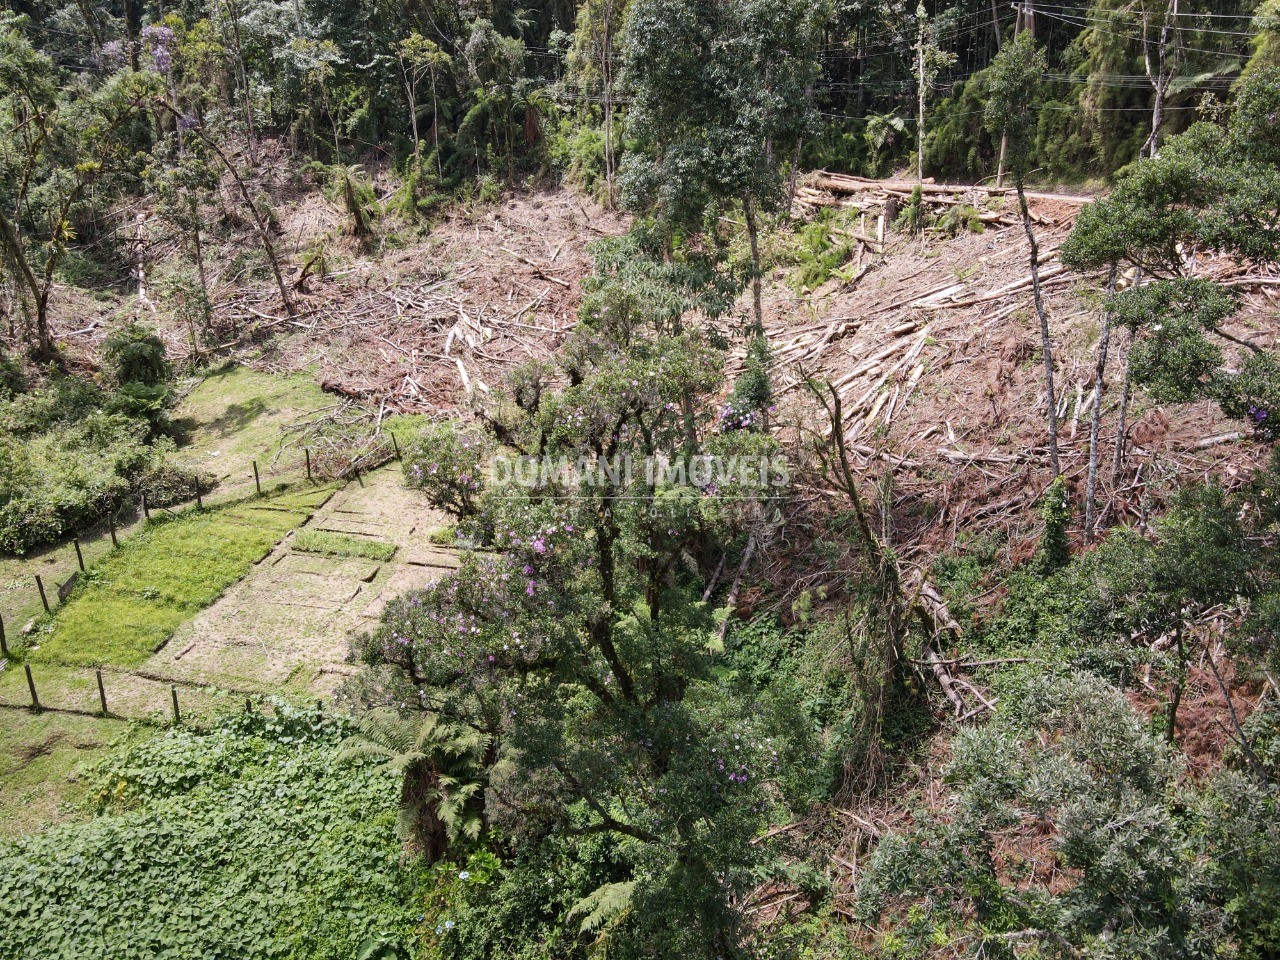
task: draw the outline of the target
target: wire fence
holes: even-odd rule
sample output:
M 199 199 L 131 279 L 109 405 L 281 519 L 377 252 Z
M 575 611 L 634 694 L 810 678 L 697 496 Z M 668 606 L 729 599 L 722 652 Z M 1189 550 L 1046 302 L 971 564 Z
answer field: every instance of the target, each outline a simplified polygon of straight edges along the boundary
M 60 667 L 23 663 L 20 672 L 25 682 L 12 684 L 9 690 L 0 689 L 0 711 L 15 711 L 162 726 L 198 722 L 238 710 L 253 711 L 269 705 L 274 696 L 260 692 L 238 691 L 187 681 L 179 682 L 106 667 Z M 324 711 L 323 699 L 315 703 L 318 711 Z M 11 663 L 8 669 L 17 670 Z
M 244 482 L 206 491 L 197 478 L 187 502 L 154 508 L 142 496 L 131 511 L 117 510 L 84 535 L 73 538 L 61 562 L 31 575 L 25 606 L 35 606 L 34 616 L 23 612 L 27 624 L 14 635 L 15 618 L 0 608 L 0 675 L 20 669 L 25 675 L 25 687 L 13 681 L 0 686 L 0 709 L 16 709 L 148 722 L 182 722 L 183 716 L 206 715 L 227 710 L 228 697 L 244 697 L 246 708 L 252 709 L 256 695 L 188 681 L 181 682 L 105 665 L 98 667 L 18 662 L 27 631 L 43 616 L 52 618 L 95 562 L 108 556 L 158 517 L 177 517 L 310 484 L 354 481 L 363 484 L 363 475 L 400 458 L 399 443 L 390 432 L 362 452 L 339 466 L 321 462 L 305 447 L 291 475 L 275 468 L 267 475 L 254 459 L 251 474 Z M 11 611 L 24 609 L 22 591 L 10 591 L 3 604 Z M 247 499 L 243 491 L 252 483 L 252 492 Z

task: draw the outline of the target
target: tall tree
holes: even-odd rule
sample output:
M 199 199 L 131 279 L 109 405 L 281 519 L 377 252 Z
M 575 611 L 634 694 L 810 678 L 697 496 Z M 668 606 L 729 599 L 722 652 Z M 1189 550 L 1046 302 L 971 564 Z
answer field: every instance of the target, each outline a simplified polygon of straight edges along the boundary
M 424 78 L 429 78 L 432 97 L 432 125 L 433 151 L 436 158 L 437 174 L 442 177 L 443 171 L 439 142 L 439 118 L 438 75 L 452 64 L 452 58 L 434 42 L 414 31 L 398 45 L 396 52 L 403 77 L 409 108 L 414 147 L 415 163 L 421 160 L 421 139 L 419 135 L 417 93 L 418 88 Z
M 1237 86 L 1234 104 L 1226 126 L 1203 122 L 1167 141 L 1158 153 L 1132 166 L 1108 196 L 1083 208 L 1061 252 L 1063 262 L 1082 269 L 1133 269 L 1134 283 L 1107 298 L 1106 310 L 1130 332 L 1129 367 L 1135 380 L 1162 400 L 1178 402 L 1214 398 L 1228 415 L 1249 420 L 1264 437 L 1275 435 L 1280 399 L 1280 366 L 1272 353 L 1226 328 L 1238 308 L 1238 292 L 1196 272 L 1198 259 L 1213 252 L 1264 265 L 1280 261 L 1280 140 L 1274 120 L 1280 107 L 1280 73 L 1273 67 L 1250 72 Z M 1116 464 L 1122 462 L 1128 377 L 1117 433 Z M 1224 350 L 1229 344 L 1241 350 L 1243 359 L 1235 371 L 1223 368 Z
M 607 203 L 611 205 L 617 202 L 617 175 L 619 147 L 617 140 L 617 84 L 620 61 L 624 19 L 627 9 L 626 0 L 591 0 L 579 7 L 574 41 L 568 56 L 569 76 L 572 92 L 583 105 L 586 117 L 599 116 L 603 141 L 603 161 Z M 598 102 L 599 112 L 594 109 Z
M 155 88 L 155 75 L 130 71 L 112 76 L 98 91 L 61 91 L 59 74 L 51 59 L 34 49 L 21 30 L 20 22 L 0 23 L 0 249 L 20 289 L 19 302 L 32 321 L 32 348 L 37 357 L 51 357 L 55 351 L 49 320 L 50 301 L 60 266 L 91 206 L 112 190 L 115 176 L 129 167 L 135 157 L 131 125 Z
M 1047 68 L 1045 56 L 1037 46 L 1031 31 L 1023 31 L 995 57 L 987 76 L 988 100 L 985 111 L 986 126 L 992 135 L 1003 132 L 1008 144 L 1008 165 L 1014 180 L 1021 217 L 1029 246 L 1029 262 L 1035 308 L 1039 320 L 1043 360 L 1051 466 L 1055 479 L 1061 472 L 1059 453 L 1053 350 L 1047 311 L 1043 298 L 1040 280 L 1039 247 L 1026 197 L 1025 182 L 1030 168 L 1040 89 L 1040 78 Z
M 927 97 L 941 69 L 955 61 L 955 55 L 942 49 L 938 39 L 939 28 L 944 22 L 943 18 L 929 18 L 923 0 L 919 0 L 915 14 L 917 31 L 915 69 L 917 84 L 917 182 L 923 185 L 925 156 L 925 114 Z
M 635 145 L 624 161 L 621 179 L 624 205 L 655 217 L 671 238 L 702 233 L 709 212 L 729 204 L 741 203 L 750 243 L 754 330 L 763 332 L 758 213 L 777 208 L 785 197 L 782 167 L 807 128 L 812 110 L 806 96 L 816 72 L 823 8 L 796 0 L 640 0 L 632 6 L 626 41 L 626 82 L 632 97 L 627 130 Z
M 1149 156 L 1154 156 L 1158 146 L 1166 98 L 1177 69 L 1180 31 L 1178 26 L 1179 0 L 1168 0 L 1162 16 L 1142 7 L 1142 40 L 1144 69 L 1153 89 L 1153 99 L 1151 129 L 1143 151 Z
M 759 533 L 759 499 L 773 489 L 756 467 L 781 462 L 775 438 L 747 429 L 724 429 L 713 415 L 724 358 L 698 330 L 667 337 L 646 330 L 647 319 L 622 302 L 619 310 L 586 316 L 563 352 L 558 376 L 541 364 L 519 371 L 492 410 L 513 446 L 541 453 L 540 463 L 596 464 L 576 481 L 566 474 L 480 484 L 473 439 L 433 430 L 407 452 L 406 469 L 439 504 L 458 509 L 460 488 L 477 510 L 461 524 L 492 548 L 437 585 L 389 604 L 381 629 L 357 643 L 362 659 L 374 666 L 363 689 L 369 702 L 437 714 L 492 738 L 487 783 L 497 786 L 509 823 L 550 822 L 561 836 L 607 835 L 629 861 L 617 877 L 631 907 L 631 934 L 650 956 L 741 957 L 751 932 L 739 905 L 752 865 L 762 857 L 760 802 L 777 775 L 766 765 L 769 718 L 719 680 L 713 667 L 726 650 L 709 606 L 718 555 Z M 751 463 L 737 474 L 696 479 L 695 463 Z M 699 412 L 692 448 L 681 412 L 687 403 Z

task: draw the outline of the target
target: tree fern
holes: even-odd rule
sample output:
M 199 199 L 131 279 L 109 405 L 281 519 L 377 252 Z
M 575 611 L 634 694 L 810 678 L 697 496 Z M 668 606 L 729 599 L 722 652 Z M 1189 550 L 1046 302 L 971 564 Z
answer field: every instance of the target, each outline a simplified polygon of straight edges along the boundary
M 604 884 L 573 905 L 567 913 L 568 918 L 582 917 L 580 930 L 584 933 L 591 933 L 614 924 L 629 910 L 637 882 L 631 881 Z
M 400 834 L 433 861 L 442 857 L 447 846 L 463 838 L 478 839 L 484 827 L 484 760 L 490 738 L 466 727 L 441 720 L 437 714 L 405 715 L 389 709 L 378 709 L 367 714 L 357 722 L 357 731 L 343 746 L 338 759 L 374 758 L 383 760 L 378 769 L 401 776 L 402 784 L 399 824 Z

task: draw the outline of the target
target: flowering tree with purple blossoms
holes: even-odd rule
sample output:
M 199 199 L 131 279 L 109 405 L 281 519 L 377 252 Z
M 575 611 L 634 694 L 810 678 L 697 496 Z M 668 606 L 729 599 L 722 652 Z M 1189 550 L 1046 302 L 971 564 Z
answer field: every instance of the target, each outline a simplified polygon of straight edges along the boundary
M 478 501 L 485 488 L 484 476 L 493 447 L 487 438 L 476 431 L 460 428 L 453 420 L 429 425 L 411 442 L 403 457 L 403 469 L 407 486 L 424 492 L 433 505 L 461 519 L 472 517 L 478 512 Z
M 724 357 L 693 332 L 669 337 L 628 330 L 626 346 L 585 324 L 565 352 L 564 386 L 519 384 L 525 402 L 503 396 L 504 423 L 523 448 L 578 465 L 574 472 L 468 492 L 488 541 L 457 572 L 428 588 L 390 603 L 379 630 L 356 645 L 366 673 L 347 691 L 360 705 L 439 715 L 487 738 L 485 825 L 506 835 L 529 835 L 532 823 L 569 837 L 612 837 L 619 866 L 607 891 L 626 890 L 625 916 L 610 935 L 667 955 L 737 956 L 749 934 L 734 904 L 772 854 L 769 845 L 751 843 L 781 802 L 779 757 L 803 754 L 781 746 L 799 733 L 719 674 L 713 574 L 717 561 L 756 516 L 735 512 L 741 501 L 761 494 L 757 481 L 742 476 L 723 484 L 682 482 L 635 466 L 656 461 L 683 467 L 709 452 L 738 452 L 733 436 L 719 431 L 714 413 Z M 456 428 L 438 427 L 427 445 L 406 459 L 409 483 L 425 489 L 431 463 L 454 463 L 437 503 L 456 493 L 460 476 L 479 462 Z M 764 436 L 743 432 L 743 453 L 777 455 Z M 689 434 L 686 410 L 700 411 Z

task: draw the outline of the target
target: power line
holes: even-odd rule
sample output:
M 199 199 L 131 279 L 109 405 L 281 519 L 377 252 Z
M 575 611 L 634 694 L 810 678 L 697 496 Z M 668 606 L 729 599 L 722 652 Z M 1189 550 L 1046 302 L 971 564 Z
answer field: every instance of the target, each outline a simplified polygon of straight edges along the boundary
M 1055 14 L 1036 5 L 1033 9 L 1033 14 L 1043 13 L 1047 16 L 1056 19 L 1062 19 L 1068 17 L 1082 21 L 1087 21 L 1094 23 L 1112 24 L 1129 22 L 1126 15 L 1130 11 L 1118 11 L 1116 16 L 1099 16 L 1091 12 L 1077 13 L 1068 13 L 1060 12 Z M 1220 30 L 1204 27 L 1191 28 L 1183 26 L 1176 26 L 1177 30 L 1206 34 L 1252 38 L 1258 36 L 1258 32 Z M 1158 20 L 1154 25 L 1161 25 Z
M 1227 14 L 1212 12 L 1178 11 L 1167 11 L 1162 15 L 1189 18 L 1212 18 L 1254 20 L 1257 15 L 1256 13 L 1246 14 Z M 1059 4 L 1048 4 L 1036 2 L 1035 7 L 1036 12 L 1046 9 L 1064 11 L 1093 12 L 1096 8 L 1083 6 Z M 1016 8 L 1022 5 L 1016 2 L 1011 5 Z M 1115 11 L 1119 13 L 1130 11 Z
M 1079 18 L 1060 16 L 1037 8 L 1035 13 L 1066 24 L 1094 30 L 1100 33 L 1120 39 L 1146 45 L 1149 41 L 1144 37 L 1107 30 L 1088 21 Z M 1231 51 L 1207 49 L 1178 44 L 1177 50 L 1196 52 L 1219 56 L 1232 56 Z M 1258 34 L 1249 34 L 1250 38 Z

